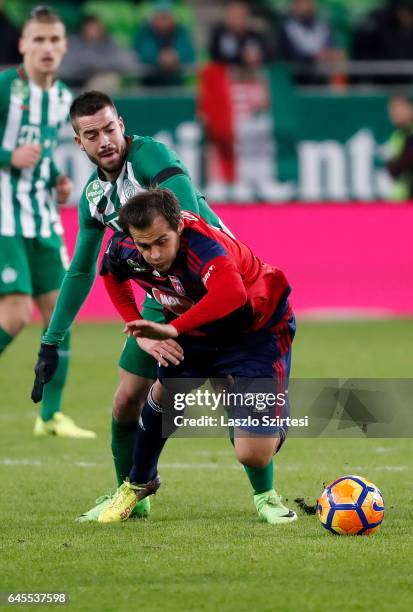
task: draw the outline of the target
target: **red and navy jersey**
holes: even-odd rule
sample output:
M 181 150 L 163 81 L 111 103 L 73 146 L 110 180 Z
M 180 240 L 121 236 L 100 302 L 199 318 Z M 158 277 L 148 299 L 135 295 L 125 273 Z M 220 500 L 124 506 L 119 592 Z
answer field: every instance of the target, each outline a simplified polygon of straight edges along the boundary
M 112 299 L 120 312 L 119 301 L 126 303 L 128 299 L 125 281 L 133 280 L 139 285 L 164 308 L 166 319 L 175 326 L 179 333 L 225 334 L 225 336 L 255 331 L 274 324 L 284 315 L 287 308 L 287 298 L 290 291 L 287 279 L 281 270 L 263 262 L 245 245 L 224 231 L 210 226 L 202 219 L 193 213 L 183 212 L 184 229 L 180 237 L 180 244 L 176 259 L 167 274 L 161 275 L 145 261 L 129 236 L 120 232 L 114 234 L 103 259 L 101 274 L 108 277 L 105 282 Z M 109 278 L 116 279 L 115 285 Z

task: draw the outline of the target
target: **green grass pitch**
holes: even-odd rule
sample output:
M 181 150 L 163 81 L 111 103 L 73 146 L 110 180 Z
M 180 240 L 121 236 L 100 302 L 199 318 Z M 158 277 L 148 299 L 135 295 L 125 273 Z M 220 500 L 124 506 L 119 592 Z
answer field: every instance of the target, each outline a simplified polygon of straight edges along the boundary
M 0 377 L 1 398 L 0 425 L 0 591 L 65 591 L 71 600 L 67 609 L 83 611 L 148 610 L 240 611 L 305 610 L 412 610 L 413 594 L 411 575 L 412 544 L 412 441 L 405 439 L 290 439 L 276 460 L 276 486 L 290 502 L 297 495 L 315 499 L 322 484 L 345 473 L 358 473 L 373 480 L 385 494 L 386 516 L 380 532 L 371 537 L 336 538 L 323 530 L 315 517 L 300 515 L 298 521 L 282 529 L 259 523 L 253 508 L 250 489 L 242 469 L 237 465 L 229 441 L 222 439 L 171 440 L 160 463 L 163 485 L 154 499 L 151 519 L 118 525 L 76 524 L 74 518 L 92 505 L 95 497 L 113 488 L 114 479 L 109 446 L 111 399 L 117 380 L 117 358 L 122 344 L 121 325 L 78 325 L 74 330 L 72 367 L 65 402 L 66 411 L 81 424 L 98 431 L 97 441 L 70 441 L 58 439 L 34 439 L 31 434 L 35 412 L 29 396 L 40 331 L 35 325 L 25 332 L 2 358 Z M 302 322 L 297 333 L 293 358 L 293 375 L 304 377 L 412 377 L 413 320 L 333 323 Z

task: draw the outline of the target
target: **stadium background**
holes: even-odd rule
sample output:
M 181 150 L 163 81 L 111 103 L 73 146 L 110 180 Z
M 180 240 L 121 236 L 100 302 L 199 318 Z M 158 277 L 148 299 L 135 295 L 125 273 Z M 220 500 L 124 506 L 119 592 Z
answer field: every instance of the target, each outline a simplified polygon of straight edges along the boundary
M 261 0 L 250 3 L 249 27 L 260 33 L 267 46 L 267 57 L 257 66 L 224 65 L 213 60 L 209 48 L 214 24 L 224 21 L 224 6 L 217 2 L 179 2 L 89 1 L 65 2 L 50 2 L 61 13 L 68 27 L 69 45 L 78 45 L 85 19 L 92 15 L 101 20 L 103 40 L 109 38 L 130 55 L 124 71 L 113 78 L 114 67 L 90 66 L 89 77 L 80 87 L 75 72 L 77 55 L 62 65 L 62 76 L 79 91 L 93 85 L 108 86 L 130 133 L 149 134 L 174 147 L 188 167 L 193 178 L 223 218 L 263 258 L 286 267 L 293 286 L 295 306 L 302 315 L 373 316 L 409 315 L 413 313 L 412 284 L 404 282 L 413 261 L 408 241 L 413 212 L 408 202 L 392 202 L 392 182 L 386 167 L 389 140 L 394 129 L 388 117 L 388 99 L 399 90 L 409 93 L 413 53 L 398 51 L 397 60 L 386 62 L 385 54 L 365 60 L 359 49 L 364 32 L 384 13 L 410 4 L 391 0 L 359 2 L 336 0 L 321 0 L 317 5 L 318 16 L 332 29 L 335 47 L 343 53 L 338 61 L 315 61 L 303 84 L 298 62 L 289 63 L 277 45 L 281 22 L 292 6 L 287 1 Z M 182 63 L 179 85 L 167 86 L 160 81 L 148 88 L 145 78 L 152 68 L 135 50 L 142 27 L 152 19 L 153 10 L 170 11 L 179 26 L 187 30 L 192 39 L 195 62 Z M 76 189 L 72 199 L 74 207 L 92 168 L 73 142 L 71 126 L 66 126 L 56 155 L 59 166 L 73 178 Z M 82 320 L 117 318 L 98 281 L 80 316 Z M 28 0 L 4 1 L 5 15 L 18 27 L 35 3 Z M 66 209 L 62 213 L 70 253 L 77 224 L 75 211 Z
M 300 517 L 298 532 L 289 528 L 281 535 L 255 523 L 242 474 L 234 471 L 231 451 L 223 440 L 178 440 L 167 447 L 161 468 L 167 483 L 159 496 L 152 521 L 140 528 L 134 523 L 119 531 L 77 527 L 72 521 L 99 493 L 112 485 L 109 443 L 110 401 L 116 382 L 116 360 L 122 341 L 120 324 L 98 278 L 74 330 L 73 363 L 66 396 L 68 411 L 100 435 L 96 445 L 50 440 L 41 445 L 30 436 L 34 412 L 27 400 L 40 331 L 34 324 L 11 348 L 1 372 L 2 404 L 2 539 L 4 567 L 2 583 L 9 588 L 68 590 L 75 609 L 129 609 L 134 595 L 149 609 L 213 609 L 319 609 L 327 600 L 331 609 L 394 609 L 394 592 L 398 593 L 397 610 L 411 609 L 411 586 L 402 568 L 409 557 L 411 510 L 405 497 L 412 484 L 411 440 L 366 440 L 356 427 L 353 440 L 293 440 L 280 455 L 277 486 L 291 498 L 300 493 L 314 499 L 323 483 L 345 472 L 361 472 L 382 487 L 389 510 L 381 533 L 365 542 L 330 540 L 311 517 Z M 295 345 L 293 377 L 342 377 L 398 378 L 411 376 L 413 328 L 412 248 L 413 207 L 409 201 L 393 201 L 390 177 L 385 169 L 386 145 L 393 131 L 387 109 L 389 97 L 401 88 L 409 94 L 413 83 L 411 57 L 365 59 L 354 57 L 352 40 L 372 12 L 386 8 L 388 2 L 324 0 L 317 5 L 334 30 L 338 47 L 346 53 L 343 61 L 318 65 L 313 82 L 303 84 L 296 75 L 297 67 L 273 58 L 252 72 L 209 64 L 207 34 L 215 21 L 222 19 L 223 8 L 217 1 L 172 4 L 177 20 L 190 30 L 196 49 L 196 62 L 185 68 L 180 86 L 144 86 L 146 72 L 141 63 L 117 77 L 112 93 L 130 133 L 153 135 L 174 146 L 222 219 L 263 258 L 284 268 L 293 286 L 292 300 L 298 314 L 299 330 Z M 151 11 L 150 3 L 101 1 L 49 2 L 65 19 L 70 35 L 78 34 L 83 15 L 97 14 L 122 49 L 132 49 L 135 32 Z M 72 141 L 71 127 L 67 127 L 57 153 L 58 164 L 74 179 L 76 194 L 62 212 L 69 252 L 73 249 L 77 224 L 76 201 L 91 169 Z M 273 41 L 275 28 L 290 2 L 263 0 L 250 3 L 254 24 Z M 34 2 L 23 0 L 4 1 L 6 16 L 19 27 Z M 139 566 L 139 578 L 131 586 L 131 570 Z M 223 144 L 215 135 L 228 126 Z M 217 498 L 210 491 L 224 491 Z

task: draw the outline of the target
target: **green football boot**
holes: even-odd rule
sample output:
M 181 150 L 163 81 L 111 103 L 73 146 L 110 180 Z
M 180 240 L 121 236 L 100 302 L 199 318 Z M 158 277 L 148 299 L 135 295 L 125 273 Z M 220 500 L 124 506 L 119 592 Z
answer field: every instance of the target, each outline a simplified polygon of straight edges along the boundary
M 103 510 L 108 507 L 112 500 L 113 495 L 103 495 L 96 499 L 95 506 L 88 511 L 84 513 L 75 520 L 78 522 L 98 522 L 98 517 Z M 150 511 L 150 500 L 148 496 L 136 504 L 131 514 L 130 518 L 148 518 Z
M 285 524 L 297 520 L 297 514 L 282 504 L 280 495 L 273 489 L 272 489 L 262 493 L 254 495 L 254 503 L 261 521 L 271 524 Z

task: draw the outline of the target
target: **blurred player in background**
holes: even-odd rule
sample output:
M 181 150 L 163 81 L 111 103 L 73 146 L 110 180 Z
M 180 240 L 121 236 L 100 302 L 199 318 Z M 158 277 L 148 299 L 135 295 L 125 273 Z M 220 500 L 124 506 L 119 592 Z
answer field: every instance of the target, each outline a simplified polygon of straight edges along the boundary
M 60 126 L 66 120 L 71 100 L 71 94 L 64 84 L 54 79 L 66 50 L 65 27 L 57 14 L 45 7 L 37 7 L 24 25 L 19 46 L 24 61 L 20 67 L 7 70 L 0 75 L 0 349 L 1 354 L 31 319 L 33 299 L 39 308 L 44 327 L 47 327 L 67 265 L 67 256 L 61 236 L 62 230 L 56 204 L 66 202 L 71 192 L 71 181 L 56 168 L 53 158 Z M 36 436 L 54 435 L 77 438 L 95 438 L 95 433 L 80 428 L 68 417 L 60 412 L 62 397 L 69 361 L 69 329 L 59 348 L 60 359 L 55 378 L 45 387 L 41 411 L 35 422 L 34 432 Z
M 288 301 L 290 290 L 287 279 L 281 270 L 260 261 L 248 247 L 220 229 L 211 227 L 196 215 L 181 211 L 180 204 L 169 190 L 157 188 L 138 194 L 121 209 L 119 221 L 127 235 L 119 232 L 113 238 L 105 255 L 102 268 L 106 285 L 113 302 L 125 320 L 136 318 L 126 326 L 135 336 L 162 340 L 179 338 L 184 358 L 176 363 L 162 352 L 158 370 L 158 379 L 151 389 L 141 415 L 134 452 L 134 465 L 127 481 L 119 488 L 110 505 L 102 511 L 98 519 L 101 523 L 126 521 L 136 504 L 159 488 L 160 482 L 157 469 L 158 460 L 166 440 L 177 428 L 174 418 L 182 412 L 174 410 L 174 396 L 185 394 L 200 386 L 208 379 L 224 379 L 229 376 L 233 380 L 231 391 L 236 397 L 262 397 L 261 412 L 237 402 L 231 415 L 241 425 L 232 430 L 232 440 L 238 460 L 245 468 L 267 470 L 267 489 L 259 493 L 254 491 L 254 502 L 261 520 L 273 524 L 285 524 L 297 519 L 296 514 L 285 506 L 272 486 L 272 458 L 282 445 L 288 429 L 285 419 L 280 426 L 275 416 L 284 419 L 290 415 L 287 393 L 291 362 L 291 345 L 295 331 L 295 319 Z M 136 282 L 164 308 L 166 324 L 142 320 L 135 304 L 130 279 Z M 262 418 L 264 411 L 269 420 L 266 424 Z
M 389 115 L 392 123 L 396 129 L 392 135 L 388 143 L 388 152 L 390 157 L 386 166 L 390 174 L 395 181 L 390 196 L 392 200 L 404 201 L 413 198 L 413 105 L 411 99 L 405 95 L 397 94 L 392 97 L 389 103 Z
M 36 378 L 32 396 L 33 401 L 41 400 L 43 384 L 52 379 L 58 361 L 58 348 L 84 301 L 94 281 L 97 260 L 105 229 L 120 230 L 117 222 L 120 209 L 134 194 L 152 185 L 159 185 L 173 191 L 183 209 L 195 213 L 217 228 L 223 225 L 208 205 L 204 197 L 194 186 L 185 167 L 174 151 L 150 137 L 126 136 L 123 122 L 110 98 L 102 92 L 91 91 L 81 95 L 73 101 L 70 112 L 72 123 L 76 133 L 75 141 L 97 167 L 84 189 L 79 206 L 79 232 L 73 260 L 63 282 L 58 301 L 49 326 L 43 338 L 36 369 Z M 120 383 L 113 400 L 112 429 L 112 450 L 118 486 L 122 484 L 132 468 L 132 456 L 138 416 L 144 404 L 151 385 L 156 378 L 156 366 L 161 354 L 173 354 L 177 360 L 183 351 L 174 340 L 159 341 L 129 337 L 120 356 Z M 152 299 L 146 298 L 142 312 L 143 318 L 156 322 L 164 322 L 163 308 Z M 96 501 L 96 505 L 80 518 L 86 521 L 97 521 L 99 514 L 111 501 L 110 496 L 104 496 Z M 250 469 L 249 476 L 257 492 L 266 490 L 266 469 Z M 146 516 L 149 510 L 149 500 L 144 500 L 133 510 L 137 516 Z

